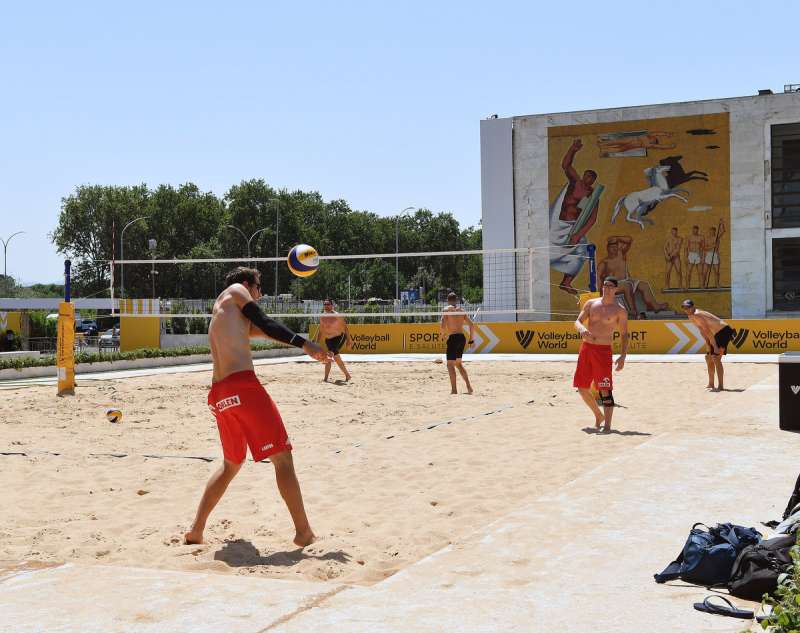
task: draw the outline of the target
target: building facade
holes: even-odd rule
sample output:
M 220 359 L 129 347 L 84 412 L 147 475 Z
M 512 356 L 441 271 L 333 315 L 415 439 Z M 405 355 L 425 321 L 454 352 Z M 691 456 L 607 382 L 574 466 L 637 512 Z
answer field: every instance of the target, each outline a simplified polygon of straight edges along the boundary
M 561 319 L 576 311 L 576 294 L 588 289 L 590 245 L 595 246 L 598 275 L 611 274 L 622 280 L 622 301 L 634 318 L 669 318 L 680 314 L 680 302 L 686 297 L 720 315 L 742 318 L 800 315 L 800 95 L 795 86 L 780 94 L 564 113 L 481 120 L 482 219 L 484 248 L 531 248 L 530 280 L 518 273 L 513 285 L 503 284 L 501 298 L 490 284 L 484 290 L 485 302 L 533 308 L 523 319 Z

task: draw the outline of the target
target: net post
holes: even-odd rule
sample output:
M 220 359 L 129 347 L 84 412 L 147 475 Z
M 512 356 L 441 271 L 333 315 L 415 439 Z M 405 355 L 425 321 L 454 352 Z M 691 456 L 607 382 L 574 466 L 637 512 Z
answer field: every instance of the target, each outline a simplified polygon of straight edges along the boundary
M 593 244 L 589 244 L 587 248 L 589 256 L 589 289 L 592 293 L 597 291 L 597 282 L 596 259 L 595 255 L 596 253 L 596 246 Z
M 58 395 L 74 395 L 75 380 L 74 375 L 74 348 L 75 326 L 75 312 L 74 305 L 71 301 L 71 260 L 65 260 L 65 290 L 64 301 L 60 303 L 57 325 L 57 356 L 56 361 L 57 371 Z

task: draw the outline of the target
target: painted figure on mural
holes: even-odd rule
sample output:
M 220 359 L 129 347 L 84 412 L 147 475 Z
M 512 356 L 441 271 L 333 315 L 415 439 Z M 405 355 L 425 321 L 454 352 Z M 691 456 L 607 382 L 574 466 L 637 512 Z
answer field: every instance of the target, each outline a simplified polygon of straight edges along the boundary
M 650 186 L 648 188 L 632 192 L 619 198 L 613 208 L 610 222 L 614 224 L 620 211 L 624 208 L 627 212 L 626 218 L 629 222 L 637 223 L 643 231 L 646 224 L 652 225 L 656 223 L 650 218 L 645 217 L 662 201 L 672 198 L 677 198 L 687 204 L 689 199 L 679 194 L 690 195 L 687 190 L 669 187 L 667 175 L 671 168 L 667 166 L 659 165 L 644 170 L 644 174 Z
M 701 288 L 704 268 L 702 264 L 703 242 L 703 238 L 699 233 L 699 225 L 693 225 L 691 234 L 687 237 L 685 250 L 686 256 L 687 268 L 685 284 L 685 288 Z M 697 271 L 697 285 L 693 287 L 691 282 L 693 271 Z
M 646 311 L 658 312 L 669 310 L 669 305 L 657 300 L 650 284 L 646 281 L 635 278 L 631 273 L 628 266 L 627 257 L 633 242 L 633 238 L 627 235 L 608 236 L 606 245 L 607 253 L 606 258 L 600 261 L 597 267 L 598 278 L 603 279 L 608 276 L 615 277 L 619 281 L 617 294 L 623 295 L 628 313 L 634 318 L 638 315 L 642 315 Z M 636 299 L 642 300 L 644 309 L 640 309 Z
M 610 134 L 599 137 L 597 143 L 602 157 L 608 157 L 639 150 L 641 156 L 645 156 L 648 149 L 672 149 L 677 146 L 672 139 L 673 133 L 654 131 L 652 132 L 643 132 L 630 135 L 620 134 Z
M 588 242 L 586 235 L 596 222 L 599 205 L 599 199 L 603 189 L 602 185 L 594 186 L 598 175 L 593 169 L 586 169 L 579 175 L 573 164 L 576 154 L 582 149 L 583 145 L 580 139 L 575 139 L 563 157 L 561 165 L 568 182 L 563 187 L 550 209 L 550 262 L 552 268 L 564 274 L 558 288 L 572 294 L 577 294 L 578 290 L 573 287 L 572 282 L 588 259 Z
M 680 254 L 683 238 L 679 236 L 677 227 L 672 227 L 671 231 L 664 245 L 664 253 L 666 265 L 665 274 L 665 289 L 670 289 L 674 287 L 671 284 L 671 276 L 673 269 L 677 273 L 678 279 L 676 288 L 682 288 L 682 275 Z
M 707 172 L 696 170 L 692 170 L 686 172 L 680 161 L 683 159 L 683 156 L 669 156 L 659 161 L 659 165 L 666 166 L 670 168 L 667 174 L 667 183 L 670 188 L 674 188 L 681 184 L 694 180 L 700 180 L 706 182 L 709 180 Z
M 704 263 L 703 279 L 705 288 L 716 288 L 720 287 L 720 241 L 725 232 L 725 226 L 724 221 L 720 220 L 718 227 L 710 227 L 707 235 L 703 242 L 704 256 L 703 265 Z M 711 282 L 711 275 L 714 274 L 714 282 L 712 286 Z

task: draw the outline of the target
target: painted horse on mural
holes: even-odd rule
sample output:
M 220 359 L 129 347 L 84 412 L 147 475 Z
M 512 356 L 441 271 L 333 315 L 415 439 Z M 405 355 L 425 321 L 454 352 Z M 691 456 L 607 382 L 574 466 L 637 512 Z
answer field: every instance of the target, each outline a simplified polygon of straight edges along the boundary
M 677 198 L 688 204 L 688 199 L 679 194 L 690 195 L 687 190 L 670 187 L 667 177 L 671 167 L 662 165 L 645 169 L 644 174 L 650 185 L 648 188 L 630 193 L 619 198 L 614 206 L 610 222 L 614 224 L 617 216 L 624 206 L 627 212 L 626 219 L 630 222 L 639 224 L 643 231 L 646 223 L 651 225 L 655 222 L 646 216 L 661 201 L 671 198 Z
M 706 182 L 709 180 L 708 173 L 698 170 L 693 170 L 686 172 L 680 162 L 683 156 L 669 156 L 660 160 L 659 164 L 670 168 L 666 175 L 667 183 L 670 188 L 674 188 L 686 182 L 693 180 L 701 180 Z

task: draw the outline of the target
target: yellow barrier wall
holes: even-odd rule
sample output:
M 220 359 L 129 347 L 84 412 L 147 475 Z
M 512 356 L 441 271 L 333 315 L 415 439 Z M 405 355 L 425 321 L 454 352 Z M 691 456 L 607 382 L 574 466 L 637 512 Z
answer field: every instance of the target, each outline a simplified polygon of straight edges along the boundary
M 160 320 L 157 316 L 153 318 L 141 317 L 120 317 L 120 351 L 129 351 L 144 348 L 160 348 Z M 120 301 L 120 309 L 121 313 L 140 314 L 158 314 L 158 300 L 144 299 L 126 299 Z
M 4 333 L 9 329 L 13 331 L 18 338 L 22 333 L 22 323 L 21 312 L 4 312 L 0 311 L 0 333 Z
M 476 326 L 472 353 L 578 353 L 580 340 L 572 322 L 513 322 L 480 324 Z M 439 323 L 420 323 L 416 324 L 348 325 L 353 341 L 353 348 L 345 353 L 444 353 L 445 341 L 440 337 Z M 656 354 L 705 353 L 705 342 L 698 329 L 689 320 L 669 321 L 642 321 L 629 321 L 629 353 Z M 782 320 L 727 320 L 737 335 L 728 346 L 728 353 L 779 353 L 787 351 L 800 351 L 800 319 Z M 615 351 L 619 350 L 618 336 L 614 343 Z M 313 326 L 310 333 L 313 338 L 317 326 Z

